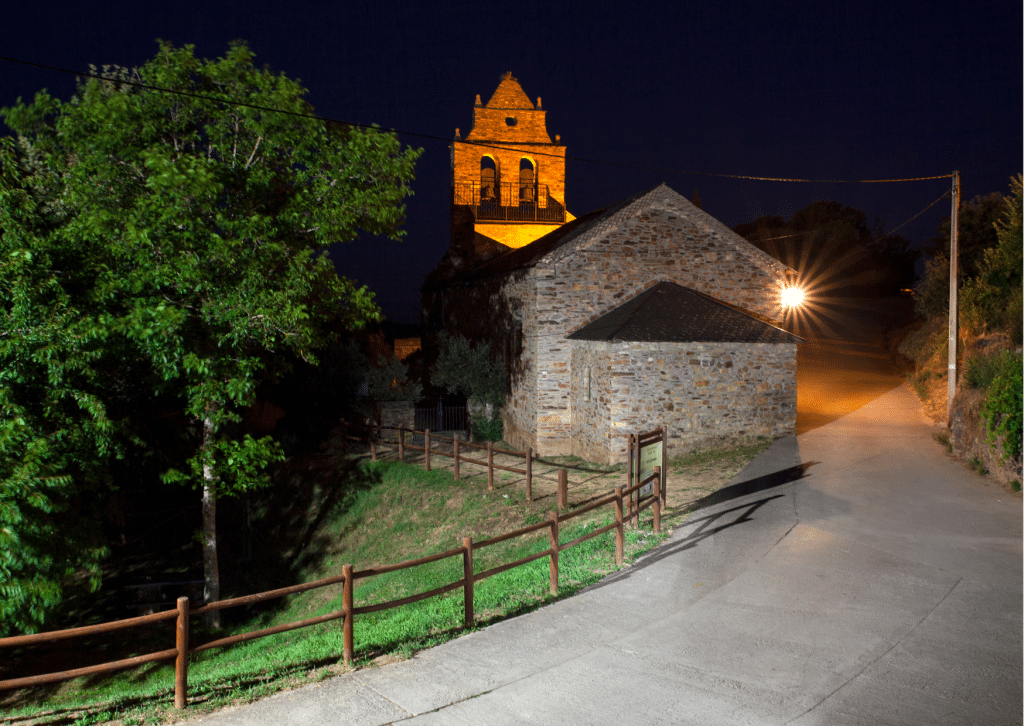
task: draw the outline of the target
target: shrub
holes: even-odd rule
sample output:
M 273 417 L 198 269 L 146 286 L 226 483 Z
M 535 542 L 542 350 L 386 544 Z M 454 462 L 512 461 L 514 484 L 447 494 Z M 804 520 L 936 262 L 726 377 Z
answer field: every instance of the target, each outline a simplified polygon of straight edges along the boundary
M 422 384 L 410 379 L 408 368 L 404 363 L 396 358 L 382 355 L 378 355 L 378 366 L 369 368 L 366 375 L 370 397 L 377 401 L 418 401 L 422 395 Z
M 1022 247 L 1022 179 L 1020 174 L 1011 179 L 1011 195 L 1004 198 L 1003 214 L 993 225 L 997 243 L 983 251 L 976 276 L 966 281 L 962 290 L 963 310 L 966 323 L 982 332 L 986 330 L 1009 329 L 1008 332 L 1019 331 L 1021 315 L 1021 270 L 1024 263 L 1024 251 Z
M 949 257 L 940 253 L 933 258 L 925 261 L 925 270 L 922 278 L 915 287 L 914 300 L 915 312 L 922 317 L 927 318 L 948 314 L 949 282 Z
M 504 403 L 508 381 L 505 369 L 492 354 L 490 343 L 484 342 L 473 343 L 461 335 L 451 335 L 444 332 L 439 336 L 439 355 L 430 373 L 433 384 L 444 388 L 451 393 L 461 393 L 467 397 L 471 416 L 472 429 L 475 435 L 486 440 L 500 440 L 502 429 L 500 409 Z
M 1024 291 L 1021 286 L 1017 286 L 1010 298 L 1008 315 L 1008 329 L 1012 342 L 1019 347 L 1024 341 Z
M 1024 403 L 1021 398 L 1024 393 L 1024 374 L 1022 370 L 1023 358 L 1018 354 L 1007 352 L 997 357 L 999 364 L 998 370 L 988 390 L 982 409 L 990 443 L 994 443 L 999 436 L 1004 436 L 1003 447 L 1004 461 L 1019 459 L 1022 449 L 1022 416 L 1024 416 Z
M 1001 355 L 978 356 L 968 361 L 962 382 L 971 388 L 981 390 L 987 390 L 1001 369 L 1002 364 Z
M 475 440 L 491 441 L 501 441 L 503 436 L 503 421 L 500 416 L 496 416 L 490 419 L 483 417 L 474 417 L 472 420 L 472 427 L 473 435 Z

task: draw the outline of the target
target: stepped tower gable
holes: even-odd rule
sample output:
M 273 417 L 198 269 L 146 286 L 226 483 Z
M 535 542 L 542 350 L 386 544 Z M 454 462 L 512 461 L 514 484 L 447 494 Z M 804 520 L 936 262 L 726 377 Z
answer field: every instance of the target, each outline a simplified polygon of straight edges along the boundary
M 505 73 L 486 106 L 477 95 L 474 107 L 473 127 L 463 140 L 457 131 L 452 145 L 453 205 L 470 208 L 473 215 L 475 232 L 510 248 L 517 248 L 528 244 L 573 218 L 565 209 L 565 148 L 557 135 L 553 142 L 546 128 L 546 112 L 539 97 L 535 106 L 512 73 Z

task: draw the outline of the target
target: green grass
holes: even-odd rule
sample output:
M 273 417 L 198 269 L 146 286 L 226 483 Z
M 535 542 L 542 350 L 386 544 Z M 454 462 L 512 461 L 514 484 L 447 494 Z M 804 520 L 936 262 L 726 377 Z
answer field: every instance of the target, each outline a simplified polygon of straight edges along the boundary
M 355 569 L 413 559 L 459 546 L 464 535 L 477 541 L 548 518 L 541 504 L 523 502 L 520 493 L 487 492 L 485 483 L 454 482 L 447 471 L 426 472 L 416 466 L 390 462 L 365 462 L 341 492 L 317 491 L 309 496 L 324 514 L 308 542 L 319 543 L 316 557 L 303 558 L 301 543 L 280 539 L 290 558 L 308 564 L 292 574 L 294 583 L 340 574 L 343 563 L 352 563 Z M 336 674 L 342 655 L 342 626 L 339 620 L 194 655 L 189 670 L 190 715 L 234 702 L 254 700 L 279 690 Z M 173 710 L 173 667 L 169 664 L 151 664 L 146 667 L 21 693 L 19 699 L 3 703 L 8 718 L 38 716 L 38 723 L 162 723 L 182 714 Z M 475 584 L 476 628 L 570 595 L 614 571 L 614 530 L 561 553 L 558 598 L 548 595 L 548 558 L 543 558 Z M 354 616 L 355 665 L 364 665 L 385 654 L 404 656 L 464 634 L 462 589 L 390 610 Z M 462 578 L 461 556 L 356 582 L 355 606 L 385 602 L 450 583 Z M 218 636 L 249 631 L 341 610 L 341 584 L 273 601 L 278 606 L 225 617 L 226 628 Z M 548 548 L 548 530 L 475 551 L 474 558 L 477 572 Z M 568 541 L 611 521 L 610 506 L 571 521 L 561 528 L 560 541 Z M 626 563 L 664 539 L 651 533 L 649 511 L 642 529 L 627 530 Z M 173 645 L 173 626 L 143 641 L 133 654 L 162 650 Z M 260 523 L 266 532 L 277 532 L 282 512 L 268 499 Z M 193 645 L 213 637 L 199 631 L 193 637 Z M 132 631 L 124 631 L 123 641 L 133 638 Z

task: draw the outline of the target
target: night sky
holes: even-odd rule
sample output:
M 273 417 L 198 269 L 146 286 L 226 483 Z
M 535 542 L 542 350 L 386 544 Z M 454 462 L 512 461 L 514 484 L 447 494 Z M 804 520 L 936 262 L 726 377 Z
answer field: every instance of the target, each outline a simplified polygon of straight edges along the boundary
M 195 45 L 198 57 L 221 57 L 232 39 L 246 39 L 261 63 L 302 81 L 317 112 L 327 117 L 451 139 L 457 126 L 468 134 L 475 94 L 487 102 L 504 72 L 511 71 L 532 101 L 542 96 L 550 135 L 560 134 L 568 150 L 565 204 L 577 216 L 663 182 L 689 198 L 698 190 L 705 210 L 732 226 L 769 214 L 786 217 L 815 200 L 834 199 L 886 221 L 888 231 L 917 214 L 950 187 L 949 179 L 893 184 L 804 184 L 745 181 L 687 174 L 680 171 L 822 179 L 864 179 L 929 176 L 962 171 L 962 201 L 993 191 L 1005 193 L 1022 164 L 1022 13 L 1021 2 L 937 3 L 898 2 L 820 3 L 732 3 L 715 1 L 690 3 L 461 3 L 446 8 L 436 3 L 265 3 L 259 2 L 87 3 L 19 3 L 5 8 L 0 25 L 0 55 L 79 70 L 93 64 L 139 65 L 156 53 L 156 38 Z M 407 236 L 401 243 L 367 237 L 334 250 L 339 272 L 371 286 L 389 319 L 419 322 L 419 285 L 448 248 L 449 152 L 446 142 L 402 135 L 403 144 L 425 148 L 407 210 Z M 44 88 L 66 100 L 74 89 L 74 77 L 0 61 L 0 107 Z M 931 237 L 950 204 L 945 200 L 899 231 L 917 244 Z M 637 169 L 593 163 L 575 158 L 658 169 Z

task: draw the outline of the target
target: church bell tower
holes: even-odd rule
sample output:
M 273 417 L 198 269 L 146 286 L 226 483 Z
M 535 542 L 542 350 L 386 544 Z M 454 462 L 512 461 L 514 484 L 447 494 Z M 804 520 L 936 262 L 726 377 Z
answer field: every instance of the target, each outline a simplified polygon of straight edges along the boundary
M 452 204 L 471 211 L 478 246 L 494 247 L 494 241 L 508 248 L 522 247 L 573 219 L 564 206 L 566 147 L 561 144 L 559 135 L 552 141 L 546 129 L 546 114 L 538 96 L 536 106 L 529 100 L 519 83 L 510 73 L 505 73 L 496 90 L 485 106 L 476 95 L 472 130 L 462 139 L 457 128 L 452 147 Z

